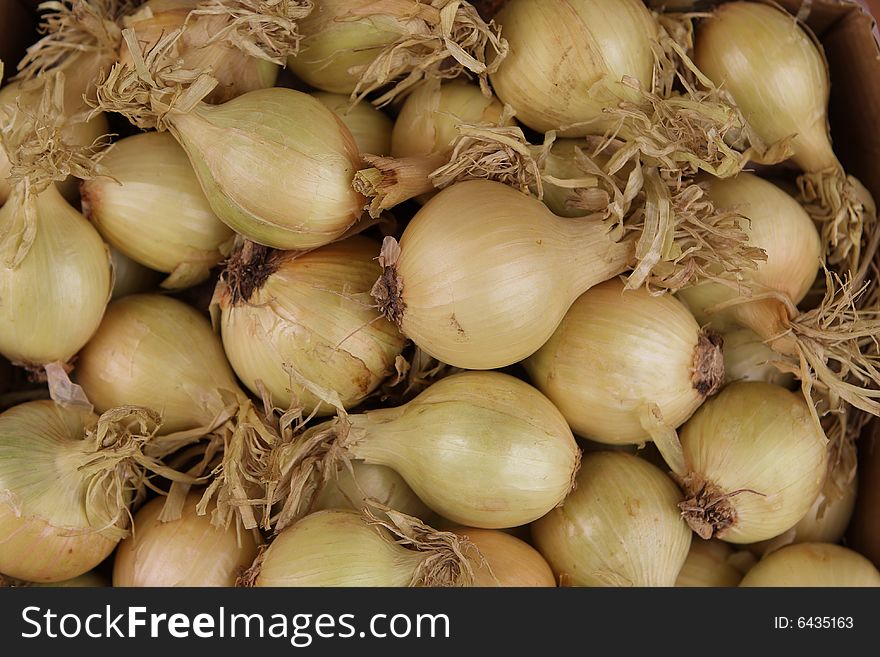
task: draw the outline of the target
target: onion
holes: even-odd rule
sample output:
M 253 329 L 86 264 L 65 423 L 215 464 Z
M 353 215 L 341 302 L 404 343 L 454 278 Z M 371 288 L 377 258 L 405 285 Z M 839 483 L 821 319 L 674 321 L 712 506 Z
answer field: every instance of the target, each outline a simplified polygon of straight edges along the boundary
M 752 2 L 729 2 L 721 5 L 699 26 L 694 53 L 698 67 L 717 84 L 730 92 L 748 120 L 749 128 L 767 142 L 789 139 L 794 163 L 806 173 L 798 180 L 804 200 L 812 205 L 811 212 L 823 224 L 823 238 L 830 251 L 832 263 L 846 262 L 854 275 L 860 268 L 863 222 L 876 219 L 876 209 L 869 193 L 853 178 L 846 176 L 832 149 L 829 133 L 827 111 L 830 87 L 827 66 L 820 45 L 798 23 L 794 17 L 774 6 Z
M 614 279 L 593 287 L 576 300 L 549 341 L 523 363 L 532 381 L 560 410 L 575 433 L 605 443 L 643 443 L 657 418 L 668 427 L 677 427 L 687 420 L 706 398 L 718 391 L 724 379 L 724 367 L 719 336 L 701 331 L 699 326 L 683 304 L 670 296 L 653 296 L 645 289 L 626 291 L 622 280 Z
M 827 438 L 813 419 L 803 398 L 781 387 L 761 382 L 742 382 L 728 385 L 714 398 L 707 401 L 681 429 L 681 443 L 684 453 L 685 471 L 677 473 L 687 498 L 680 506 L 687 523 L 703 538 L 717 537 L 732 543 L 750 543 L 774 537 L 796 524 L 809 509 L 822 487 L 828 462 Z
M 715 539 L 707 541 L 699 540 L 692 540 L 687 558 L 678 575 L 675 586 L 680 587 L 736 587 L 743 578 L 743 571 L 737 562 L 737 557 L 743 553 L 736 553 L 730 545 Z
M 85 181 L 81 185 L 83 212 L 109 243 L 137 262 L 170 275 L 161 285 L 170 289 L 179 289 L 199 283 L 208 277 L 210 268 L 217 264 L 230 251 L 233 232 L 214 215 L 185 153 L 170 135 L 161 133 L 145 133 L 126 138 L 118 142 L 101 161 L 106 175 Z
M 334 113 L 350 131 L 357 145 L 359 152 L 363 154 L 367 153 L 381 156 L 391 154 L 392 123 L 391 119 L 379 110 L 368 104 L 362 103 L 352 106 L 347 96 L 322 92 L 313 92 L 312 95 Z
M 765 557 L 745 575 L 740 585 L 746 587 L 880 587 L 880 573 L 869 560 L 854 551 L 837 545 L 818 543 L 807 543 L 785 547 Z
M 433 513 L 418 497 L 398 473 L 386 466 L 370 464 L 360 461 L 353 461 L 350 468 L 342 468 L 337 472 L 336 477 L 327 482 L 315 499 L 312 507 L 313 511 L 332 509 L 347 509 L 360 510 L 369 505 L 369 500 L 411 516 L 427 521 Z
M 375 261 L 376 245 L 366 238 L 355 237 L 306 253 L 272 252 L 249 244 L 228 263 L 216 295 L 221 311 L 220 327 L 226 355 L 239 377 L 252 392 L 259 395 L 258 380 L 270 392 L 274 406 L 290 408 L 292 399 L 304 408 L 306 416 L 316 410 L 319 415 L 330 415 L 335 409 L 319 397 L 309 383 L 317 385 L 320 390 L 334 390 L 345 408 L 354 406 L 375 390 L 394 369 L 395 360 L 403 350 L 404 340 L 392 324 L 377 314 L 371 303 L 369 290 L 381 270 Z
M 415 520 L 392 511 L 388 511 L 389 521 L 381 521 L 350 510 L 326 510 L 311 514 L 281 532 L 258 559 L 243 582 L 259 587 L 329 586 L 457 586 L 470 584 L 473 580 L 473 567 L 467 555 L 479 554 L 467 540 L 447 532 L 437 532 Z
M 629 241 L 616 242 L 605 224 L 588 219 L 560 219 L 541 203 L 497 182 L 475 180 L 459 183 L 440 192 L 419 211 L 404 231 L 399 247 L 388 238 L 383 246 L 384 273 L 372 292 L 384 314 L 422 349 L 444 363 L 470 369 L 491 369 L 506 366 L 531 355 L 548 340 L 575 299 L 592 286 L 624 271 L 632 257 L 632 245 Z
M 143 61 L 132 30 L 123 31 L 127 45 L 139 53 L 134 66 L 117 64 L 99 88 L 99 105 L 120 112 L 142 128 L 168 129 L 186 151 L 209 203 L 215 214 L 233 230 L 260 244 L 283 249 L 309 249 L 329 243 L 343 235 L 360 217 L 364 200 L 350 185 L 361 160 L 351 133 L 333 113 L 311 95 L 285 88 L 272 88 L 249 92 L 217 106 L 196 101 L 214 87 L 214 80 L 203 73 L 175 69 L 169 56 L 180 34 L 165 39 L 146 55 L 149 65 Z M 157 96 L 173 106 L 173 112 L 156 110 Z M 188 73 L 195 79 L 181 82 L 181 77 Z
M 495 372 L 465 372 L 442 379 L 402 406 L 354 415 L 309 430 L 296 441 L 280 447 L 269 459 L 280 476 L 277 483 L 269 485 L 268 499 L 284 502 L 275 525 L 277 531 L 309 509 L 321 477 L 327 477 L 347 460 L 352 458 L 393 468 L 425 504 L 440 515 L 462 525 L 483 528 L 516 527 L 535 520 L 560 503 L 571 488 L 581 454 L 561 413 L 533 387 L 511 376 Z
M 692 534 L 675 507 L 682 497 L 673 482 L 656 467 L 634 456 L 618 452 L 590 453 L 585 459 L 576 480 L 576 486 L 563 503 L 532 525 L 532 535 L 536 546 L 563 584 L 578 586 L 672 586 L 687 556 Z
M 156 415 L 134 407 L 115 409 L 99 417 L 81 409 L 63 407 L 50 401 L 35 401 L 22 404 L 0 414 L 0 488 L 4 493 L 0 507 L 0 571 L 13 577 L 35 582 L 62 581 L 85 573 L 105 559 L 128 533 L 128 505 L 144 492 L 147 469 L 175 479 L 175 473 L 143 455 L 143 449 L 158 426 Z
M 503 531 L 469 528 L 454 528 L 452 532 L 469 540 L 479 551 L 485 563 L 475 570 L 474 586 L 483 587 L 555 587 L 556 583 L 553 573 L 541 554 L 527 543 Z
M 132 260 L 114 248 L 110 247 L 110 255 L 113 272 L 113 286 L 111 298 L 117 299 L 128 295 L 151 291 L 158 286 L 162 278 L 160 273 L 145 267 Z
M 247 533 L 238 537 L 235 527 L 221 528 L 213 525 L 208 518 L 195 513 L 200 496 L 192 492 L 185 499 L 180 519 L 163 523 L 161 515 L 165 500 L 161 498 L 152 499 L 136 513 L 133 520 L 134 532 L 118 546 L 113 565 L 113 587 L 233 587 L 237 578 L 253 561 L 257 554 L 257 547 L 253 534 Z
M 625 77 L 633 79 L 645 90 L 651 90 L 655 59 L 653 47 L 659 35 L 657 25 L 641 0 L 510 0 L 497 15 L 496 19 L 510 45 L 509 55 L 490 77 L 493 87 L 501 100 L 515 109 L 517 118 L 531 128 L 540 132 L 561 129 L 564 136 L 580 136 L 597 131 L 599 135 L 610 122 L 602 122 L 604 109 L 626 101 L 638 101 L 638 95 L 622 81 Z M 593 121 L 589 126 L 565 129 L 570 124 Z
M 793 385 L 794 377 L 791 373 L 781 371 L 771 363 L 777 360 L 777 354 L 769 347 L 751 329 L 739 328 L 732 328 L 722 334 L 725 375 L 726 382 L 743 381 L 762 381 L 789 388 Z

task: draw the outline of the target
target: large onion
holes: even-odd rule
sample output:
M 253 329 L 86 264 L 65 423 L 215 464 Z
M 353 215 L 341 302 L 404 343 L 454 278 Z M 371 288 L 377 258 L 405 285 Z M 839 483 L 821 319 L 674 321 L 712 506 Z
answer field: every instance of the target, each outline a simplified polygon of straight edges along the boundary
M 804 543 L 785 547 L 765 557 L 746 574 L 740 585 L 744 587 L 880 587 L 880 573 L 869 560 L 854 551 L 837 545 L 820 543 Z

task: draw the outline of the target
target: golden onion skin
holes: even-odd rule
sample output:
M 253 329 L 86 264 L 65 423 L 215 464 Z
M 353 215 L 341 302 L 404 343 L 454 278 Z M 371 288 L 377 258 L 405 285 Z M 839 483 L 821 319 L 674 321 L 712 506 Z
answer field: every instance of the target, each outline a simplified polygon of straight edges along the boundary
M 745 587 L 880 587 L 880 573 L 868 559 L 850 549 L 837 545 L 821 543 L 805 543 L 785 547 L 765 557 L 747 573 L 739 585 Z
M 451 529 L 452 532 L 468 539 L 476 546 L 485 562 L 474 566 L 475 572 L 474 586 L 481 587 L 556 587 L 556 581 L 552 571 L 540 553 L 524 541 L 503 531 L 462 527 Z
M 352 108 L 350 98 L 346 95 L 323 92 L 313 92 L 312 95 L 334 113 L 350 131 L 356 143 L 360 153 L 384 156 L 391 154 L 391 144 L 393 125 L 392 120 L 380 110 L 365 102 L 359 103 Z

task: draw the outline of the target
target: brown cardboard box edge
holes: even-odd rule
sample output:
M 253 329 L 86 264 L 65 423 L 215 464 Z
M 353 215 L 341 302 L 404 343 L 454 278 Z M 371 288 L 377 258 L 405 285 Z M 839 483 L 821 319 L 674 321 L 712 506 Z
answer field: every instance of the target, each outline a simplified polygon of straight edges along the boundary
M 830 67 L 832 83 L 830 117 L 835 150 L 848 172 L 857 177 L 868 187 L 876 199 L 880 200 L 880 132 L 874 122 L 875 117 L 880 117 L 880 48 L 872 33 L 874 20 L 862 7 L 850 0 L 778 0 L 780 4 L 796 16 L 802 8 L 810 8 L 801 16 L 822 41 Z M 860 486 L 858 503 L 848 537 L 850 544 L 880 566 L 880 492 L 880 450 L 875 444 L 880 438 L 880 424 L 874 423 L 874 429 L 860 440 Z M 23 4 L 10 0 L 0 0 L 0 57 L 10 70 L 14 68 L 26 48 L 35 38 L 33 17 L 26 7 L 32 8 L 34 1 L 22 0 Z

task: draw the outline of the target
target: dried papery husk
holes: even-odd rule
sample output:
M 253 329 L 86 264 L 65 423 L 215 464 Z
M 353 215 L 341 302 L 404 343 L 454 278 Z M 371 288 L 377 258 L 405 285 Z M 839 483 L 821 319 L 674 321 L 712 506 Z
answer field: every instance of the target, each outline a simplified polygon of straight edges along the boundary
M 83 212 L 109 244 L 142 265 L 169 275 L 160 286 L 174 290 L 192 286 L 208 278 L 210 270 L 232 251 L 233 231 L 214 214 L 185 152 L 169 134 L 150 132 L 129 137 L 116 142 L 102 162 L 105 175 L 84 181 L 81 186 Z
M 519 526 L 535 520 L 560 503 L 571 488 L 581 454 L 562 415 L 541 393 L 522 381 L 498 372 L 467 372 L 441 379 L 404 406 L 351 415 L 310 429 L 294 441 L 273 451 L 266 476 L 269 502 L 281 502 L 275 517 L 275 529 L 281 529 L 307 512 L 316 494 L 337 468 L 352 458 L 390 467 L 400 475 L 424 503 L 435 512 L 459 524 L 482 528 L 501 528 Z
M 746 328 L 733 328 L 722 332 L 725 375 L 725 382 L 746 381 L 762 381 L 788 388 L 793 386 L 795 378 L 791 372 L 781 370 L 772 363 L 778 362 L 778 355 L 760 338 L 752 331 Z
M 367 463 L 355 460 L 350 462 L 350 467 L 339 468 L 334 479 L 330 479 L 318 494 L 312 506 L 312 511 L 331 509 L 350 509 L 359 510 L 369 506 L 370 500 L 427 522 L 431 519 L 433 513 L 417 496 L 402 477 L 389 467 Z
M 381 107 L 426 80 L 455 78 L 464 75 L 477 77 L 484 93 L 489 96 L 488 76 L 507 54 L 507 44 L 493 23 L 485 23 L 471 4 L 461 0 L 433 0 L 426 2 L 407 0 L 327 0 L 320 3 L 308 18 L 301 23 L 304 38 L 300 55 L 289 60 L 288 65 L 297 76 L 316 88 L 337 93 L 350 93 L 353 99 L 360 99 L 389 85 L 389 89 L 372 101 Z
M 853 550 L 835 545 L 823 543 L 807 543 L 785 547 L 765 557 L 747 573 L 739 585 L 745 587 L 880 587 L 880 573 L 870 561 Z
M 532 525 L 532 536 L 535 545 L 548 562 L 559 581 L 574 586 L 672 586 L 687 556 L 692 534 L 680 517 L 676 505 L 682 498 L 674 483 L 658 468 L 632 455 L 616 452 L 600 452 L 587 455 L 576 480 L 576 486 L 563 503 Z
M 163 275 L 132 260 L 114 248 L 110 247 L 110 255 L 113 272 L 113 285 L 111 300 L 115 300 L 124 296 L 151 291 L 158 287 Z
M 261 395 L 258 382 L 268 391 L 275 406 L 285 408 L 298 404 L 306 415 L 327 416 L 337 410 L 301 380 L 336 393 L 343 408 L 353 407 L 373 392 L 394 369 L 395 361 L 403 349 L 405 341 L 394 326 L 376 311 L 369 291 L 382 270 L 374 259 L 379 246 L 367 238 L 356 236 L 306 253 L 273 251 L 248 243 L 228 261 L 215 295 L 220 311 L 219 325 L 227 358 L 243 383 L 255 394 Z
M 728 544 L 716 539 L 706 541 L 693 539 L 688 554 L 675 582 L 675 587 L 737 587 L 748 569 L 756 559 L 747 553 L 737 552 Z
M 632 258 L 632 243 L 625 239 L 618 241 L 604 222 L 587 218 L 566 220 L 555 216 L 542 203 L 498 182 L 477 180 L 458 183 L 437 194 L 416 215 L 404 231 L 399 244 L 386 237 L 380 262 L 385 270 L 372 291 L 381 311 L 426 353 L 450 365 L 472 369 L 492 369 L 512 364 L 534 353 L 549 338 L 574 300 L 588 288 L 626 270 Z
M 401 356 L 395 359 L 395 372 L 394 376 L 386 380 L 374 394 L 381 402 L 391 405 L 400 405 L 412 399 L 438 380 L 462 371 L 461 368 L 455 368 L 439 361 L 428 354 L 415 345 L 410 345 Z
M 111 303 L 99 329 L 80 354 L 77 363 L 77 380 L 97 409 L 111 408 L 123 400 L 159 410 L 163 417 L 163 435 L 158 454 L 163 457 L 207 436 L 219 441 L 221 458 L 210 473 L 211 479 L 199 508 L 199 514 L 207 513 L 209 502 L 216 498 L 216 505 L 211 512 L 212 522 L 224 527 L 237 518 L 247 530 L 257 526 L 252 499 L 263 499 L 259 488 L 266 452 L 278 437 L 240 388 L 226 359 L 219 337 L 215 335 L 207 318 L 180 301 L 156 294 L 130 295 Z
M 474 586 L 481 587 L 556 587 L 556 582 L 553 572 L 540 553 L 527 543 L 503 531 L 462 527 L 450 529 L 454 534 L 464 537 L 476 546 L 482 558 L 482 563 L 474 564 Z
M 695 46 L 695 62 L 705 74 L 731 94 L 747 119 L 750 130 L 769 143 L 789 137 L 792 150 L 792 161 L 805 172 L 799 181 L 802 198 L 814 219 L 819 222 L 829 263 L 855 275 L 862 267 L 862 248 L 876 226 L 876 208 L 870 194 L 857 180 L 845 174 L 833 151 L 830 139 L 827 113 L 830 85 L 827 64 L 820 44 L 796 19 L 777 6 L 752 2 L 724 3 L 699 25 Z
M 480 559 L 479 550 L 467 539 L 448 532 L 439 532 L 415 519 L 395 511 L 379 513 L 344 510 L 326 510 L 311 514 L 280 533 L 259 557 L 240 583 L 244 585 L 264 587 L 333 586 L 435 587 L 469 586 L 474 583 L 473 561 Z
M 575 301 L 551 338 L 539 350 L 523 363 L 532 381 L 560 410 L 573 430 L 584 437 L 610 444 L 644 443 L 646 435 L 654 438 L 672 468 L 682 460 L 677 441 L 669 439 L 670 430 L 683 424 L 705 400 L 719 390 L 724 381 L 724 366 L 720 336 L 712 331 L 703 331 L 683 304 L 670 296 L 653 296 L 646 290 L 625 291 L 624 281 L 614 279 L 591 288 Z
M 807 404 L 802 397 L 783 388 L 762 382 L 740 382 L 727 385 L 715 398 L 708 400 L 679 431 L 685 464 L 685 471 L 674 471 L 687 498 L 680 505 L 683 516 L 698 535 L 705 539 L 715 536 L 729 542 L 743 544 L 772 538 L 794 526 L 811 507 L 825 480 L 829 456 L 828 440 L 820 427 L 814 422 Z
M 182 32 L 171 33 L 144 54 L 130 29 L 122 32 L 134 61 L 132 66 L 117 64 L 98 87 L 98 107 L 122 113 L 141 128 L 168 129 L 188 155 L 208 201 L 217 216 L 233 230 L 258 243 L 281 249 L 307 249 L 329 243 L 345 234 L 360 218 L 364 200 L 351 186 L 352 178 L 362 161 L 350 131 L 328 108 L 307 94 L 282 87 L 252 91 L 220 105 L 208 105 L 200 100 L 217 84 L 206 72 L 183 69 L 175 55 Z
M 370 201 L 369 211 L 374 217 L 404 201 L 417 196 L 424 202 L 435 189 L 432 172 L 446 164 L 454 142 L 458 136 L 458 126 L 464 124 L 479 126 L 506 125 L 512 121 L 496 98 L 483 94 L 477 86 L 461 81 L 454 81 L 442 84 L 437 79 L 419 87 L 407 97 L 394 123 L 391 147 L 391 158 L 364 158 L 371 166 L 356 173 L 354 184 Z
M 164 503 L 163 498 L 155 498 L 142 507 L 133 517 L 133 533 L 118 546 L 113 563 L 113 587 L 231 587 L 242 572 L 249 567 L 257 555 L 258 549 L 253 531 L 238 536 L 235 527 L 218 528 L 196 510 L 201 495 L 195 490 L 186 497 L 181 516 L 178 520 L 163 523 L 160 517 Z
M 36 582 L 62 581 L 89 571 L 106 558 L 129 531 L 129 506 L 144 494 L 148 471 L 180 482 L 188 479 L 144 454 L 160 423 L 160 416 L 144 408 L 129 406 L 114 409 L 100 416 L 75 408 L 67 408 L 50 401 L 36 401 L 19 405 L 0 415 L 0 489 L 2 496 L 0 507 L 0 570 L 13 577 Z
M 381 156 L 391 155 L 391 147 L 393 123 L 391 119 L 380 110 L 366 103 L 362 103 L 352 106 L 348 97 L 344 95 L 324 92 L 313 92 L 312 95 L 328 108 L 344 123 L 351 133 L 356 143 L 360 153 Z

